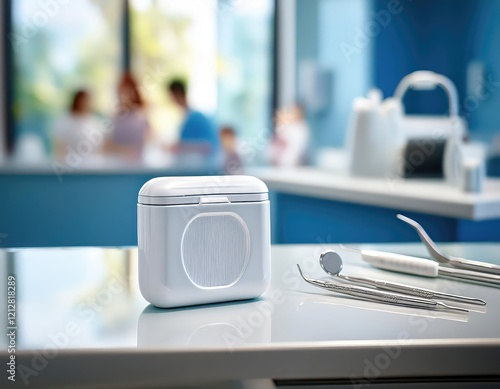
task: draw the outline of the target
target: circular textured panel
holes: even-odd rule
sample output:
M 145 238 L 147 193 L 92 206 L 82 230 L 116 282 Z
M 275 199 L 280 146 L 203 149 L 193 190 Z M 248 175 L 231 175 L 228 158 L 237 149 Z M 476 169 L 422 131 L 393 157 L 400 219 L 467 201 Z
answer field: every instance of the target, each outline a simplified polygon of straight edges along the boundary
M 237 281 L 246 267 L 249 255 L 249 236 L 248 229 L 244 221 L 235 214 L 229 213 L 208 213 L 196 216 L 187 226 L 182 239 L 182 260 L 187 274 L 193 283 L 201 287 L 219 287 L 229 285 Z

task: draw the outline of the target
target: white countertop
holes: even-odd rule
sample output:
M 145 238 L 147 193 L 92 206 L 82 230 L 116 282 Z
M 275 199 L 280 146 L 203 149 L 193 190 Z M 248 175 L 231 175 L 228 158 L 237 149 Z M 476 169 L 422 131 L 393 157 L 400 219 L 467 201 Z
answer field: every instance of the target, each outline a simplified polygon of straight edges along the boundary
M 17 364 L 36 369 L 36 375 L 29 377 L 29 383 L 36 386 L 95 385 L 129 385 L 133 387 L 241 379 L 271 378 L 281 380 L 342 379 L 355 383 L 372 378 L 366 369 L 369 364 L 384 364 L 378 371 L 378 378 L 407 377 L 495 376 L 499 379 L 498 362 L 500 355 L 500 289 L 442 279 L 431 279 L 382 271 L 361 262 L 356 253 L 343 251 L 332 245 L 291 245 L 272 247 L 272 283 L 265 296 L 254 300 L 177 309 L 158 309 L 148 305 L 137 289 L 137 250 L 96 248 L 0 250 L 0 264 L 16 277 L 17 309 L 18 313 Z M 408 308 L 359 300 L 329 293 L 305 283 L 296 273 L 296 263 L 300 264 L 306 273 L 314 277 L 324 276 L 318 265 L 318 255 L 327 247 L 336 249 L 344 256 L 344 274 L 356 274 L 484 299 L 488 307 L 478 307 L 467 314 Z M 500 261 L 500 244 L 442 244 L 443 251 L 473 259 Z M 425 255 L 423 244 L 396 244 L 363 246 L 407 254 Z M 2 337 L 0 355 L 6 357 L 6 337 Z M 16 384 L 24 387 L 19 369 Z
M 59 173 L 74 175 L 103 175 L 116 174 L 120 175 L 133 174 L 154 174 L 163 175 L 171 173 L 177 175 L 208 174 L 215 175 L 221 171 L 221 166 L 214 161 L 207 161 L 200 158 L 191 159 L 187 157 L 183 159 L 172 157 L 161 160 L 149 160 L 137 161 L 111 156 L 97 156 L 93 158 L 82 159 L 81 163 L 70 166 L 63 160 L 47 160 L 32 162 L 17 162 L 11 159 L 0 160 L 0 175 L 55 175 Z
M 470 194 L 447 185 L 441 180 L 433 179 L 365 178 L 351 177 L 341 173 L 303 167 L 287 169 L 273 168 L 252 170 L 252 174 L 263 180 L 271 190 L 290 194 L 390 208 L 419 212 L 444 216 L 474 220 L 482 220 L 500 218 L 500 179 L 489 178 L 485 180 L 483 193 L 477 194 Z

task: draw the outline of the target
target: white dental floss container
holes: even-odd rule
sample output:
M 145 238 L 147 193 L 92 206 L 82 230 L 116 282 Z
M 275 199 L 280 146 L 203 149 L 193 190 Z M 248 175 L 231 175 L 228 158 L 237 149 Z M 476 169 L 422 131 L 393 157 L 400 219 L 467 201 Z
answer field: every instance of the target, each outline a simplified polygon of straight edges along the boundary
M 166 308 L 256 298 L 265 291 L 270 281 L 270 212 L 267 186 L 254 176 L 230 176 L 178 177 L 161 177 L 150 180 L 141 188 L 138 198 L 138 226 L 139 278 L 140 290 L 145 299 L 155 306 Z

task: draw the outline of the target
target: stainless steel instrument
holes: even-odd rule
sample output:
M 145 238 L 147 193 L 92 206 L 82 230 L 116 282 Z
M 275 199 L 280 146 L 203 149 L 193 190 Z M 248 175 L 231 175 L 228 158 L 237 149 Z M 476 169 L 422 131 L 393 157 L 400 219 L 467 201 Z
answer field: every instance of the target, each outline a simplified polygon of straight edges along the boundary
M 416 230 L 421 240 L 424 244 L 430 256 L 436 261 L 453 267 L 491 274 L 500 275 L 500 266 L 491 263 L 469 260 L 462 258 L 450 256 L 442 252 L 429 236 L 420 224 L 413 220 L 398 213 L 397 217 L 411 226 Z
M 348 285 L 334 283 L 310 278 L 304 275 L 299 265 L 297 264 L 298 269 L 301 276 L 308 283 L 315 286 L 332 292 L 344 294 L 364 299 L 384 303 L 414 308 L 433 309 L 444 309 L 462 312 L 468 312 L 467 309 L 450 306 L 439 301 L 417 297 L 401 295 L 399 294 L 380 291 L 374 289 Z

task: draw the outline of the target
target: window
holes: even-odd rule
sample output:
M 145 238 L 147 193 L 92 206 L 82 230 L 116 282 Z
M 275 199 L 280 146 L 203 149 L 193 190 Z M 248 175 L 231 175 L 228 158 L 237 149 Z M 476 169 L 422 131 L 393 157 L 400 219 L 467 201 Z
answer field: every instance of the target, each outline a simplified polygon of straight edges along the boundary
M 178 138 L 178 130 L 181 119 L 181 113 L 169 99 L 166 86 L 170 79 L 179 78 L 188 81 L 189 99 L 192 105 L 209 115 L 215 115 L 217 109 L 216 38 L 216 18 L 217 4 L 216 0 L 169 0 L 155 1 L 133 0 L 131 4 L 131 32 L 132 70 L 134 74 L 141 75 L 139 82 L 147 103 L 150 122 L 157 135 L 171 142 Z
M 15 125 L 15 137 L 29 133 L 34 133 L 41 136 L 49 153 L 52 147 L 52 129 L 55 121 L 68 109 L 73 92 L 80 88 L 87 88 L 92 94 L 94 110 L 103 115 L 112 110 L 115 99 L 116 84 L 121 71 L 121 61 L 122 1 L 84 0 L 35 2 L 31 0 L 14 0 L 12 4 L 12 33 L 9 37 L 13 50 L 14 71 L 12 112 Z
M 241 138 L 245 138 L 250 142 L 255 144 L 256 138 L 268 137 L 271 126 L 273 83 L 272 71 L 273 31 L 274 2 L 267 0 L 254 0 L 250 1 L 234 0 L 220 2 L 219 8 L 218 41 L 218 118 L 221 123 L 233 126 Z
M 272 80 L 274 0 L 83 0 L 34 2 L 30 0 L 10 0 L 12 11 L 12 33 L 8 35 L 11 42 L 13 68 L 11 112 L 14 125 L 14 138 L 33 133 L 43 139 L 47 153 L 51 153 L 54 122 L 67 111 L 74 91 L 84 87 L 91 92 L 94 110 L 103 117 L 112 116 L 116 103 L 117 82 L 127 64 L 138 82 L 147 104 L 147 113 L 156 138 L 168 144 L 177 140 L 182 114 L 169 98 L 166 87 L 170 79 L 179 77 L 187 81 L 191 106 L 209 116 L 219 125 L 232 125 L 240 138 L 250 138 L 258 132 L 268 131 L 271 126 L 273 84 Z

